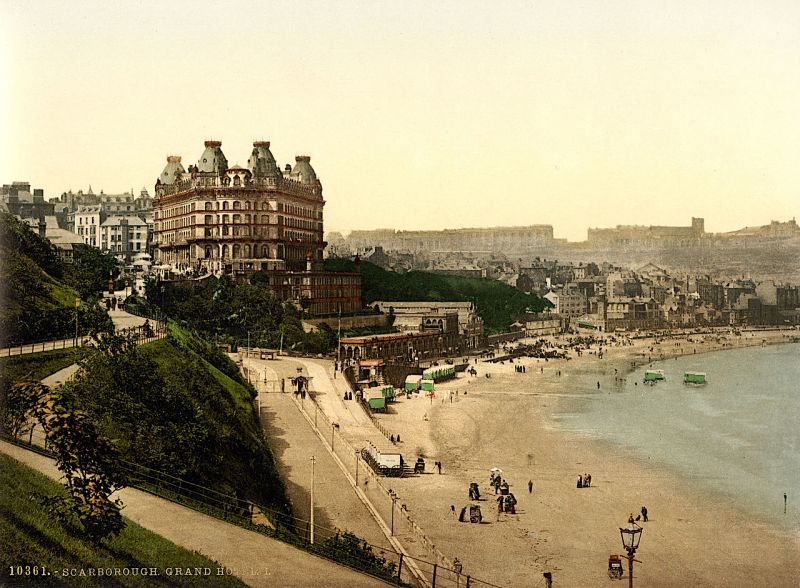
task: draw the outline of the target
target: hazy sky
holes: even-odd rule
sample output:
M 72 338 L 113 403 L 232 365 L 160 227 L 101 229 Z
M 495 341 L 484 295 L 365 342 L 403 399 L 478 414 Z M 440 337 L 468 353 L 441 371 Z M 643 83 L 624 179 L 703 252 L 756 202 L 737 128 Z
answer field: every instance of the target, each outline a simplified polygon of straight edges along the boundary
M 324 186 L 327 231 L 386 227 L 431 229 L 470 226 L 553 224 L 556 237 L 585 240 L 586 228 L 630 224 L 689 224 L 691 216 L 705 216 L 707 230 L 720 231 L 794 217 L 800 207 L 800 1 L 659 1 L 397 2 L 67 2 L 0 0 L 0 68 L 4 89 L 0 98 L 0 183 L 26 179 L 52 198 L 67 190 L 91 187 L 113 193 L 152 187 L 169 154 L 182 154 L 185 164 L 197 162 L 207 138 L 220 139 L 230 164 L 246 165 L 253 139 L 269 140 L 281 168 L 298 154 L 308 154 Z

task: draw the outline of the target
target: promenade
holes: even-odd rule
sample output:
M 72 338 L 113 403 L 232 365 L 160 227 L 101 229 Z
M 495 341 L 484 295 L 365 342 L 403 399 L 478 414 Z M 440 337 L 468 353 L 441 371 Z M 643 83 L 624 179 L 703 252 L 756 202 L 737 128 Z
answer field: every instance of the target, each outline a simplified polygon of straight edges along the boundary
M 292 587 L 302 588 L 313 585 L 321 585 L 334 588 L 370 587 L 387 586 L 382 581 L 298 549 L 282 542 L 228 523 L 135 489 L 125 488 L 117 495 L 125 504 L 124 515 L 130 520 L 188 550 L 197 552 L 211 559 L 250 586 L 257 588 Z M 0 440 L 1 452 L 57 481 L 62 477 L 51 459 Z

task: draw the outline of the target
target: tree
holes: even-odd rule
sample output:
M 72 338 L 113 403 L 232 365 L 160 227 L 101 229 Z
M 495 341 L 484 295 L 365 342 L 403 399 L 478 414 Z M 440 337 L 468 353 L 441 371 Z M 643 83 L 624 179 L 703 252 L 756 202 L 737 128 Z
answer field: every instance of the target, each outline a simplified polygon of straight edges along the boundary
M 87 299 L 95 297 L 107 288 L 109 275 L 115 278 L 119 274 L 114 257 L 102 253 L 96 248 L 86 245 L 76 245 L 73 250 L 73 264 L 65 266 L 65 282 L 74 287 L 80 294 L 82 298 Z
M 13 386 L 14 398 L 21 399 L 27 405 L 26 418 L 35 418 L 44 429 L 49 447 L 55 454 L 57 467 L 64 475 L 67 497 L 50 497 L 45 499 L 45 503 L 52 512 L 65 520 L 72 516 L 80 523 L 85 533 L 93 540 L 98 542 L 119 534 L 125 525 L 120 513 L 122 503 L 117 499 L 111 499 L 111 495 L 124 486 L 124 476 L 118 466 L 118 455 L 109 441 L 101 436 L 86 414 L 76 410 L 61 388 L 53 389 L 39 382 L 19 382 Z

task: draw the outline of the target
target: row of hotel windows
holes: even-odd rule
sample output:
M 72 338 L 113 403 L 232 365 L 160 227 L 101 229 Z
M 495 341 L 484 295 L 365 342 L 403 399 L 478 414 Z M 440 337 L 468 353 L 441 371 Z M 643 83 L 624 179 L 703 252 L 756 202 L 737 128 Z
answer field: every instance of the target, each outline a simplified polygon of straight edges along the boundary
M 260 210 L 269 210 L 275 212 L 284 212 L 295 215 L 318 220 L 322 220 L 322 210 L 309 207 L 304 207 L 272 201 L 262 201 Z M 203 206 L 205 211 L 220 210 L 259 210 L 258 203 L 247 201 L 243 202 L 236 200 L 231 202 L 225 201 L 204 202 Z M 186 214 L 195 211 L 195 202 L 183 205 L 170 207 L 162 211 L 155 211 L 156 218 L 163 218 Z
M 303 216 L 309 218 L 318 219 L 322 219 L 322 210 L 312 208 L 299 206 L 290 204 L 286 204 L 284 208 L 284 212 L 298 216 Z
M 223 236 L 257 236 L 275 239 L 283 238 L 287 240 L 296 240 L 306 242 L 321 242 L 319 234 L 312 234 L 289 231 L 284 231 L 282 236 L 277 228 L 261 227 L 253 227 L 246 225 L 241 226 L 233 225 L 234 226 L 210 227 L 205 228 L 202 233 L 197 233 L 191 230 L 169 230 L 159 231 L 159 237 L 157 242 L 163 242 L 174 241 L 177 235 L 183 236 L 187 239 L 192 237 L 193 233 L 197 237 L 201 236 L 208 238 Z
M 204 225 L 223 224 L 228 224 L 230 220 L 234 224 L 240 224 L 251 225 L 251 214 L 242 215 L 236 214 L 230 215 L 224 214 L 222 215 L 204 215 Z M 279 225 L 284 224 L 291 227 L 300 229 L 322 231 L 322 223 L 316 223 L 278 216 L 273 218 L 278 221 Z M 193 226 L 195 217 L 185 217 L 166 221 L 158 221 L 155 229 L 161 231 Z M 272 218 L 268 215 L 261 215 L 260 220 L 262 224 L 271 224 Z M 252 223 L 259 223 L 259 215 L 252 215 Z

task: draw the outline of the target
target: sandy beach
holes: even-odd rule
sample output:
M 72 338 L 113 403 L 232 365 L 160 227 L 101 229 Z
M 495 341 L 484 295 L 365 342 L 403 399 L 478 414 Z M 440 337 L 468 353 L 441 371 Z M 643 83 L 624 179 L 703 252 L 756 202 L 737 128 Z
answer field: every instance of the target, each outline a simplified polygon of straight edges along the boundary
M 501 363 L 472 362 L 479 375 L 459 374 L 458 378 L 437 387 L 436 398 L 401 398 L 389 413 L 378 417 L 387 428 L 401 435 L 401 448 L 408 461 L 424 455 L 428 466 L 424 475 L 392 481 L 406 508 L 447 558 L 459 557 L 467 573 L 502 586 L 536 586 L 545 570 L 552 572 L 555 586 L 593 586 L 612 582 L 606 575 L 608 556 L 623 551 L 618 529 L 645 504 L 650 513 L 637 554 L 635 577 L 642 586 L 797 586 L 800 581 L 800 538 L 732 505 L 730 501 L 661 465 L 605 442 L 564 433 L 551 425 L 554 412 L 563 412 L 582 395 L 612 392 L 618 378 L 623 378 L 635 365 L 683 354 L 706 352 L 735 347 L 785 342 L 797 332 L 759 331 L 738 334 L 694 335 L 663 339 L 633 339 L 629 345 L 603 345 L 603 359 L 598 358 L 598 344 L 569 360 L 540 360 L 528 358 Z M 500 467 L 518 501 L 516 514 L 497 514 L 494 491 L 489 485 L 489 468 Z M 459 523 L 450 511 L 470 504 L 467 491 L 470 481 L 479 482 L 484 524 Z M 592 473 L 592 487 L 576 489 L 577 476 L 585 472 Z M 443 462 L 442 474 L 435 473 L 434 460 Z M 514 371 L 517 365 L 525 365 L 525 374 Z M 533 481 L 533 493 L 528 493 L 528 480 Z

